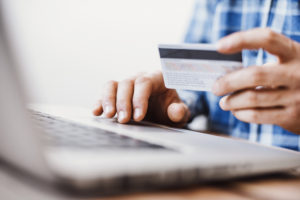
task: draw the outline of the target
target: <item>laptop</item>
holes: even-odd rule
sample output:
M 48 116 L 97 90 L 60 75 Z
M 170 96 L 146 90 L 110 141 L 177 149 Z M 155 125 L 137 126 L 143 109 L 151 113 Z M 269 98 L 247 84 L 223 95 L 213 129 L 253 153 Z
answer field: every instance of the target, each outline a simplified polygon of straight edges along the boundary
M 226 138 L 182 129 L 177 129 L 147 122 L 122 124 L 117 123 L 115 119 L 107 119 L 100 117 L 93 117 L 90 110 L 71 107 L 36 105 L 28 105 L 26 98 L 26 91 L 21 80 L 21 74 L 18 69 L 18 59 L 10 36 L 10 32 L 4 10 L 3 1 L 0 1 L 0 61 L 0 159 L 31 176 L 52 184 L 65 186 L 80 191 L 96 190 L 105 193 L 117 193 L 122 191 L 186 186 L 208 181 L 226 180 L 238 177 L 250 176 L 291 170 L 300 167 L 300 153 L 285 149 L 264 146 L 239 139 Z

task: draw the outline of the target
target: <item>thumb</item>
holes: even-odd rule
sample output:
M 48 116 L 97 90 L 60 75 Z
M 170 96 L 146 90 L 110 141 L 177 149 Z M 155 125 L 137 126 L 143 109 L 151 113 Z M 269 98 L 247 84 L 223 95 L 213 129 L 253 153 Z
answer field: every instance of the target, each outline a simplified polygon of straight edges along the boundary
M 177 103 L 172 103 L 168 106 L 167 111 L 168 116 L 171 121 L 175 123 L 184 123 L 188 121 L 189 115 L 189 111 L 187 106 L 182 102 L 175 102 Z

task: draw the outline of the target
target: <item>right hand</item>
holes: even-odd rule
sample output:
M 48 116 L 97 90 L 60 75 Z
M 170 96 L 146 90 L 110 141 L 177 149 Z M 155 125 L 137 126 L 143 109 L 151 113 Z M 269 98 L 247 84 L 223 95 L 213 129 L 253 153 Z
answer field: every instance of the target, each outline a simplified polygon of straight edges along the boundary
M 163 79 L 162 73 L 159 71 L 154 73 L 133 77 L 135 78 L 126 79 L 120 82 L 110 81 L 105 84 L 102 97 L 93 112 L 97 116 L 104 114 L 107 118 L 113 118 L 117 112 L 119 123 L 127 123 L 132 119 L 135 121 L 140 121 L 144 119 L 154 122 L 178 127 L 182 127 L 188 120 L 190 113 L 187 106 L 181 101 L 175 89 L 166 89 Z

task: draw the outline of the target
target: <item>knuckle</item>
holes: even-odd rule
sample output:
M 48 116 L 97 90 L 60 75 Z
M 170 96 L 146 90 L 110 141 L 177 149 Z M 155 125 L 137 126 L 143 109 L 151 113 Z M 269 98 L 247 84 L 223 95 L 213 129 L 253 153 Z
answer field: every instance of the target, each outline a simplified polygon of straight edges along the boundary
M 296 119 L 300 117 L 300 113 L 299 109 L 296 108 L 296 107 L 292 107 L 287 110 L 288 114 L 289 117 L 293 119 Z
M 135 84 L 151 84 L 151 79 L 149 77 L 143 76 L 142 77 L 138 77 L 135 81 Z
M 254 84 L 258 84 L 262 83 L 265 77 L 265 74 L 262 68 L 260 67 L 256 67 L 252 72 L 251 77 L 250 75 L 251 79 L 250 81 Z
M 296 70 L 298 71 L 293 71 L 294 76 L 294 80 L 300 82 L 300 71 Z
M 299 104 L 300 106 L 300 91 L 296 91 L 298 92 L 295 92 L 294 97 L 294 105 L 298 106 Z
M 139 108 L 142 109 L 147 109 L 148 105 L 146 102 L 140 101 L 137 101 L 133 102 L 133 106 L 132 104 L 133 109 Z
M 102 90 L 101 95 L 101 99 L 104 103 L 104 104 L 106 103 L 107 104 L 114 100 L 115 100 L 116 95 L 116 91 L 115 90 L 117 87 L 118 82 L 112 80 L 107 82 L 104 85 L 104 90 Z
M 102 98 L 103 99 L 103 103 L 107 104 L 112 102 L 113 100 L 114 102 L 116 97 L 115 94 L 109 93 L 108 94 L 104 94 Z
M 259 117 L 259 115 L 257 111 L 253 110 L 249 111 L 249 121 L 253 122 L 257 122 L 257 121 Z
M 252 91 L 248 91 L 247 94 L 247 101 L 252 105 L 256 105 L 258 102 L 258 94 L 256 92 Z
M 123 105 L 128 104 L 129 100 L 130 102 L 130 97 L 129 97 L 125 95 L 121 94 L 119 95 L 118 93 L 117 100 L 117 104 L 119 105 Z
M 300 71 L 296 71 L 298 72 L 294 73 L 294 78 L 292 80 L 292 87 L 295 88 L 299 89 L 300 87 Z M 300 93 L 300 91 L 297 92 Z
M 117 110 L 129 110 L 127 111 L 131 110 L 131 104 L 128 102 L 124 100 L 120 99 L 119 101 L 118 99 L 117 106 Z
M 289 81 L 293 82 L 293 80 L 297 79 L 298 74 L 291 70 L 292 71 L 287 71 L 289 72 L 285 73 L 287 80 L 291 80 Z
M 247 34 L 248 34 L 245 30 L 245 32 L 242 33 L 244 34 L 239 34 L 237 38 L 238 40 L 237 41 L 238 45 L 243 45 L 247 43 L 247 36 L 248 38 Z
M 264 28 L 263 31 L 264 38 L 266 43 L 273 43 L 276 36 L 276 33 L 272 30 L 269 28 Z
M 132 85 L 134 81 L 131 79 L 125 79 L 121 81 L 120 84 L 125 85 Z
M 137 96 L 134 96 L 133 100 L 132 101 L 134 105 L 140 105 L 144 103 L 145 102 L 145 98 L 142 97 L 144 96 L 139 96 L 141 95 Z
M 297 42 L 293 40 L 288 38 L 286 42 L 287 42 L 287 46 L 288 46 L 290 51 L 293 52 L 297 53 L 296 54 L 296 55 L 299 55 L 299 49 L 300 51 L 299 47 L 300 47 L 298 42 Z M 291 55 L 295 55 L 295 54 L 291 54 Z
M 292 70 L 291 70 L 286 73 L 284 74 L 286 74 L 286 78 L 291 81 L 290 82 L 291 87 L 296 88 L 300 88 L 300 72 Z
M 158 76 L 162 76 L 162 71 L 160 70 L 156 70 L 151 73 L 149 75 L 153 77 Z

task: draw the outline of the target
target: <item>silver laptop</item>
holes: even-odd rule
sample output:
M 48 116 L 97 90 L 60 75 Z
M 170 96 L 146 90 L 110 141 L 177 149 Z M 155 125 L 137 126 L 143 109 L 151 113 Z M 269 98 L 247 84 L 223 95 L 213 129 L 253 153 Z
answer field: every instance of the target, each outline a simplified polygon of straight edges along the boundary
M 156 188 L 191 185 L 202 182 L 285 171 L 300 167 L 300 153 L 293 151 L 272 147 L 267 147 L 241 140 L 226 138 L 180 129 L 176 129 L 145 122 L 140 123 L 118 124 L 115 119 L 107 119 L 99 117 L 93 117 L 90 110 L 79 108 L 60 107 L 56 106 L 27 105 L 24 90 L 16 64 L 18 60 L 9 37 L 9 32 L 6 26 L 4 13 L 1 9 L 0 26 L 0 155 L 2 160 L 33 176 L 54 184 L 60 184 L 80 190 L 86 190 L 95 189 L 100 192 L 106 193 L 132 189 Z

